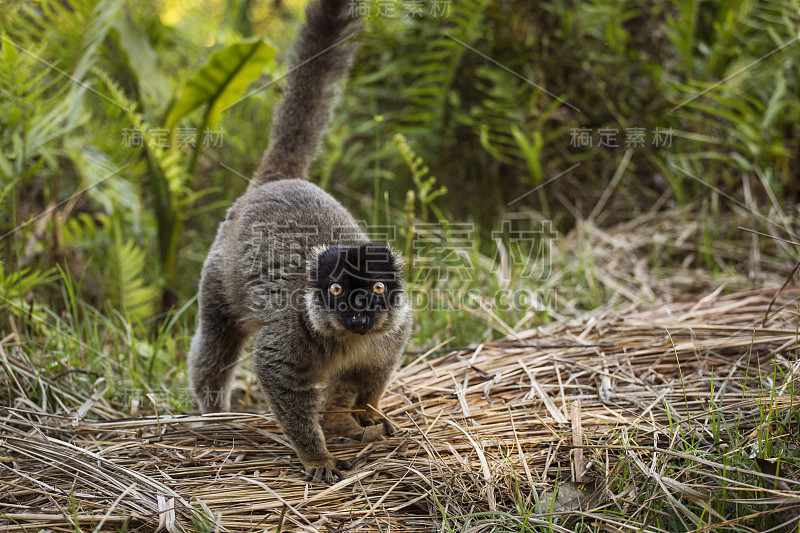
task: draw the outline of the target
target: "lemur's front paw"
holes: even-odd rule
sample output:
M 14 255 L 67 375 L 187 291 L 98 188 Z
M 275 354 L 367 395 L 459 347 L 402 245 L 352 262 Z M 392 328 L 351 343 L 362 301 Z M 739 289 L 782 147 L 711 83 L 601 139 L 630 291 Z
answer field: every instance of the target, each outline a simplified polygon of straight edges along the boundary
M 331 485 L 335 482 L 335 478 L 342 481 L 345 477 L 340 470 L 348 470 L 352 468 L 352 464 L 348 461 L 332 458 L 317 462 L 311 461 L 305 463 L 306 471 L 305 481 L 314 483 L 323 482 Z
M 368 426 L 381 425 L 383 426 L 383 434 L 387 436 L 393 435 L 394 429 L 392 424 L 389 419 L 373 408 L 368 405 L 363 411 L 359 411 L 356 416 L 360 424 L 366 427 Z

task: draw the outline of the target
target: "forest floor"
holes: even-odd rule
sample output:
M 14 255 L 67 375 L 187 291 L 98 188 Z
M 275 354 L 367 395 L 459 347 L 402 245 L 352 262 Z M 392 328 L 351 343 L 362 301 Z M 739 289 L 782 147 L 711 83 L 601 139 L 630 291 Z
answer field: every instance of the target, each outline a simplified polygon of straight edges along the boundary
M 592 312 L 571 325 L 553 324 L 531 329 L 501 342 L 448 350 L 443 355 L 423 354 L 398 372 L 381 406 L 396 428 L 394 436 L 374 443 L 330 446 L 335 455 L 355 462 L 345 479 L 332 486 L 304 483 L 301 466 L 270 414 L 177 415 L 156 406 L 157 415 L 129 417 L 104 400 L 101 388 L 93 396 L 77 396 L 68 385 L 73 374 L 42 376 L 15 347 L 13 335 L 1 341 L 0 356 L 18 400 L 0 418 L 3 454 L 0 458 L 0 523 L 8 531 L 156 530 L 263 531 L 706 531 L 768 523 L 778 531 L 797 530 L 800 487 L 793 459 L 797 452 L 796 380 L 800 369 L 798 357 L 797 289 L 712 293 L 699 300 L 630 313 Z M 30 383 L 49 390 L 61 405 L 57 414 L 25 398 Z

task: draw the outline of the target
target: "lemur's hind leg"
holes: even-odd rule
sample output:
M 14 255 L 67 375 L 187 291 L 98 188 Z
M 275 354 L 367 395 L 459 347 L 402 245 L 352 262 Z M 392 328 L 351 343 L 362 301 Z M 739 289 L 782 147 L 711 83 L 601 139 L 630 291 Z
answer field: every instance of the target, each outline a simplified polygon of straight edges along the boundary
M 208 262 L 204 268 L 199 297 L 199 321 L 197 330 L 192 338 L 188 360 L 190 380 L 202 412 L 230 411 L 230 402 L 231 385 L 237 360 L 245 335 L 237 324 L 231 309 L 227 302 L 218 271 L 212 263 Z
M 353 408 L 358 392 L 358 386 L 350 380 L 344 379 L 336 379 L 329 386 L 327 399 L 322 418 L 322 425 L 326 438 L 343 437 L 360 441 L 365 428 L 357 422 L 352 413 Z
M 394 432 L 392 423 L 379 412 L 379 402 L 385 391 L 392 374 L 392 368 L 385 368 L 380 371 L 362 371 L 354 374 L 352 378 L 358 385 L 358 392 L 353 405 L 354 418 L 363 426 L 382 425 L 385 436 L 390 436 Z

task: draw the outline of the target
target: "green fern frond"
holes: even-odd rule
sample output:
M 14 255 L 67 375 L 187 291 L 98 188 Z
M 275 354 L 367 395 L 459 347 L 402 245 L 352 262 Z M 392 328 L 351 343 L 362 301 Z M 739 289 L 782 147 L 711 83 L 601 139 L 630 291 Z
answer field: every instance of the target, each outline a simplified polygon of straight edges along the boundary
M 69 3 L 47 0 L 19 9 L 18 15 L 7 29 L 8 34 L 3 36 L 0 72 L 0 94 L 8 99 L 12 114 L 4 122 L 8 129 L 4 134 L 19 137 L 13 157 L 5 157 L 15 161 L 14 173 L 19 174 L 32 158 L 44 157 L 54 167 L 58 166 L 52 144 L 54 140 L 65 138 L 86 122 L 88 116 L 84 108 L 84 100 L 89 88 L 86 82 L 86 76 L 97 60 L 99 50 L 122 6 L 121 0 L 76 0 Z
M 427 221 L 428 217 L 427 212 L 429 208 L 434 212 L 438 220 L 445 220 L 443 214 L 438 210 L 433 201 L 447 193 L 447 187 L 443 186 L 436 188 L 437 180 L 433 175 L 430 175 L 430 170 L 421 157 L 418 157 L 408 143 L 404 135 L 400 134 L 396 134 L 394 138 L 395 145 L 396 145 L 412 174 L 412 179 L 415 189 L 410 196 L 413 205 L 414 198 L 419 198 L 422 215 L 422 220 Z M 407 202 L 409 197 L 407 194 Z
M 112 300 L 130 321 L 138 321 L 152 315 L 155 310 L 159 295 L 158 289 L 145 281 L 144 272 L 149 260 L 147 251 L 139 246 L 131 239 L 123 240 L 119 237 L 111 249 L 110 265 L 114 282 L 114 290 L 112 294 Z
M 21 9 L 14 21 L 8 28 L 9 34 L 17 37 L 20 45 L 29 50 L 29 45 L 37 43 L 36 37 L 47 40 L 47 46 L 38 57 L 52 65 L 52 69 L 63 77 L 62 83 L 80 83 L 84 81 L 96 61 L 98 50 L 120 13 L 123 5 L 121 0 L 72 0 L 68 3 L 57 0 L 43 0 L 28 5 Z M 33 37 L 33 42 L 26 41 Z
M 17 176 L 23 173 L 27 164 L 35 157 L 44 157 L 52 160 L 55 156 L 54 148 L 48 145 L 52 140 L 77 129 L 83 91 L 73 90 L 59 78 L 42 66 L 37 59 L 44 49 L 40 46 L 31 51 L 16 42 L 8 35 L 2 37 L 2 49 L 0 59 L 0 94 L 4 103 L 0 109 L 0 131 L 4 132 L 0 140 L 0 148 L 12 166 L 11 172 Z
M 62 238 L 65 246 L 74 251 L 85 250 L 102 250 L 109 246 L 113 241 L 110 228 L 111 222 L 108 216 L 102 213 L 90 214 L 85 212 L 81 212 L 65 221 L 62 230 Z
M 4 301 L 11 301 L 21 298 L 30 291 L 41 285 L 50 281 L 50 276 L 46 273 L 35 270 L 28 267 L 8 272 L 5 272 L 2 261 L 0 264 L 0 295 Z
M 164 150 L 161 144 L 160 139 L 156 137 L 158 129 L 153 127 L 137 109 L 137 104 L 129 99 L 116 81 L 103 71 L 96 69 L 95 73 L 103 83 L 111 98 L 123 111 L 130 123 L 130 131 L 135 134 L 141 136 L 141 148 L 147 155 L 149 160 L 157 166 L 156 170 L 163 178 L 167 190 L 174 195 L 187 194 L 191 192 L 186 182 L 187 174 L 182 162 L 180 152 L 174 149 Z
M 114 162 L 109 154 L 105 153 L 95 146 L 86 144 L 85 139 L 71 138 L 66 141 L 65 151 L 73 162 L 78 173 L 86 185 L 86 195 L 102 207 L 103 213 L 119 215 L 123 220 L 127 229 L 135 235 L 142 235 L 142 213 L 143 209 L 141 196 L 132 182 L 119 172 L 119 166 Z
M 37 288 L 52 283 L 53 277 L 50 272 L 43 272 L 29 267 L 8 271 L 0 260 L 0 311 L 5 311 L 20 318 L 23 322 L 34 326 L 46 324 L 46 313 L 42 306 L 34 299 L 27 299 L 28 295 Z
M 464 54 L 473 53 L 469 50 L 483 34 L 480 24 L 484 12 L 491 3 L 487 0 L 461 0 L 448 20 L 454 24 L 443 25 L 426 22 L 419 23 L 419 30 L 423 33 L 421 42 L 427 43 L 424 51 L 417 56 L 413 64 L 416 78 L 402 95 L 404 100 L 409 103 L 402 111 L 401 116 L 404 123 L 414 124 L 438 131 L 443 127 L 447 120 L 451 104 L 450 94 Z
M 98 75 L 103 82 L 112 98 L 124 111 L 130 123 L 132 130 L 138 132 L 142 140 L 141 148 L 146 157 L 148 168 L 148 176 L 154 204 L 158 230 L 158 240 L 159 260 L 162 274 L 166 280 L 166 287 L 176 287 L 178 283 L 177 260 L 178 248 L 178 240 L 182 219 L 186 212 L 185 202 L 192 197 L 187 181 L 187 173 L 182 163 L 180 152 L 176 149 L 165 150 L 161 148 L 160 143 L 153 135 L 152 130 L 143 116 L 137 112 L 135 104 L 128 99 L 117 83 L 104 73 L 98 71 Z

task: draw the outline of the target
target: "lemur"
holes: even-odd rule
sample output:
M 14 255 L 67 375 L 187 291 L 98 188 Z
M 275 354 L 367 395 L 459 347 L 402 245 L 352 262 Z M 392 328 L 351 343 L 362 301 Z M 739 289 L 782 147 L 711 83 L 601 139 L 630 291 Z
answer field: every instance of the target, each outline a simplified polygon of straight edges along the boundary
M 328 124 L 337 81 L 348 74 L 355 48 L 350 39 L 358 22 L 348 14 L 349 0 L 314 0 L 306 7 L 306 22 L 296 37 L 285 95 L 274 113 L 267 150 L 245 193 L 229 209 L 205 261 L 199 287 L 199 321 L 189 350 L 189 377 L 203 412 L 229 411 L 231 380 L 242 344 L 253 335 L 254 369 L 280 427 L 290 440 L 304 466 L 307 481 L 331 483 L 352 465 L 333 456 L 326 447 L 326 438 L 338 436 L 361 439 L 365 426 L 383 423 L 388 433 L 392 426 L 375 410 L 392 374 L 396 369 L 411 331 L 412 316 L 404 285 L 404 267 L 401 257 L 386 244 L 371 242 L 352 216 L 336 199 L 307 180 L 308 170 Z

